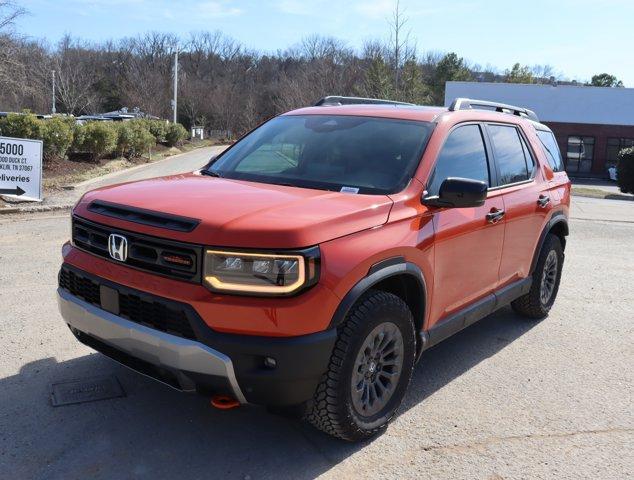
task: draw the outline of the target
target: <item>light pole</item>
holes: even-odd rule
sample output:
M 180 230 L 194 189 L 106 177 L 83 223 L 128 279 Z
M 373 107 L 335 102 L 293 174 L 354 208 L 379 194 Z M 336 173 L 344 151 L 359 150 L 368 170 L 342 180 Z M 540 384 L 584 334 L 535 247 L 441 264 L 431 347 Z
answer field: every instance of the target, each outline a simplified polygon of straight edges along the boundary
M 174 75 L 173 98 L 172 102 L 173 112 L 173 122 L 177 124 L 177 102 L 178 80 L 178 48 L 175 52 L 174 65 Z
M 52 114 L 56 114 L 56 91 L 55 74 L 55 70 L 52 70 Z

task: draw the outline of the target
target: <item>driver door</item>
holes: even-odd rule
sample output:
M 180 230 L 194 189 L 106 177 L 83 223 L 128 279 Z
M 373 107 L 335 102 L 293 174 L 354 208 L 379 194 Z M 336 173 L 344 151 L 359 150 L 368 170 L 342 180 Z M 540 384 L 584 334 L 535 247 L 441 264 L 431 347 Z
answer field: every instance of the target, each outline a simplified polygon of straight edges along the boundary
M 434 284 L 430 315 L 431 326 L 493 292 L 499 283 L 499 272 L 505 230 L 503 198 L 497 192 L 489 190 L 485 203 L 482 207 L 464 208 L 439 208 L 432 213 L 435 236 L 434 273 Z M 439 154 L 427 187 L 428 195 L 437 195 L 441 182 L 450 177 L 459 177 L 483 181 L 490 186 L 495 184 L 493 163 L 488 153 L 482 127 L 476 123 L 459 125 L 450 132 Z

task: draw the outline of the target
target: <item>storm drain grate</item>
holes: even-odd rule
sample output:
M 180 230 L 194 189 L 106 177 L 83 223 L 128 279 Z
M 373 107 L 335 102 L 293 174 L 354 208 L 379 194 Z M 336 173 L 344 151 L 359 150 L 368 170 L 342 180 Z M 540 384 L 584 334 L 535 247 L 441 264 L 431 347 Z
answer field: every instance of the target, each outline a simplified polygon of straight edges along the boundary
M 51 402 L 54 407 L 58 406 L 103 400 L 125 396 L 122 386 L 114 375 L 102 376 L 79 379 L 55 383 L 51 384 Z

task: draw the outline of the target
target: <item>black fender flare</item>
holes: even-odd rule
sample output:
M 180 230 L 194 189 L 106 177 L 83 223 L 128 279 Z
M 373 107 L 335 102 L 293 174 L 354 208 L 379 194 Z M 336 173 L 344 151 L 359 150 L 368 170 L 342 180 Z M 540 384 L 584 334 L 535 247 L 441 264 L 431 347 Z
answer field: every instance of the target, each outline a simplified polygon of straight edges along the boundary
M 406 261 L 404 257 L 392 257 L 373 264 L 368 271 L 367 275 L 357 282 L 348 292 L 341 301 L 334 314 L 330 324 L 329 328 L 336 328 L 344 321 L 349 311 L 364 293 L 380 282 L 394 276 L 403 275 L 409 275 L 415 279 L 420 290 L 422 304 L 421 309 L 420 329 L 417 332 L 419 350 L 426 341 L 426 336 L 423 332 L 426 318 L 427 298 L 427 288 L 424 276 L 421 269 L 416 264 Z
M 560 210 L 554 212 L 542 231 L 534 253 L 530 269 L 530 275 L 534 273 L 541 250 L 547 234 L 558 224 L 562 224 L 563 228 L 564 236 L 568 236 L 569 232 L 568 219 L 564 212 Z

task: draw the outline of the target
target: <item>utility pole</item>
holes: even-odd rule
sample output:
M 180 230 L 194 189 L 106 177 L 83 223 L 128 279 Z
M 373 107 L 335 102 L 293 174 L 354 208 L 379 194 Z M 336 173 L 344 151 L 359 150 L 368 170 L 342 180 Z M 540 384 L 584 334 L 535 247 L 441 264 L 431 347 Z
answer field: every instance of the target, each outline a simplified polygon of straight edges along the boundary
M 55 70 L 52 70 L 52 114 L 56 114 L 56 85 L 55 80 L 56 82 L 55 74 Z
M 174 90 L 173 94 L 174 94 L 172 102 L 173 112 L 173 122 L 177 124 L 177 102 L 178 80 L 178 48 L 175 52 L 174 65 L 174 83 L 173 90 Z

